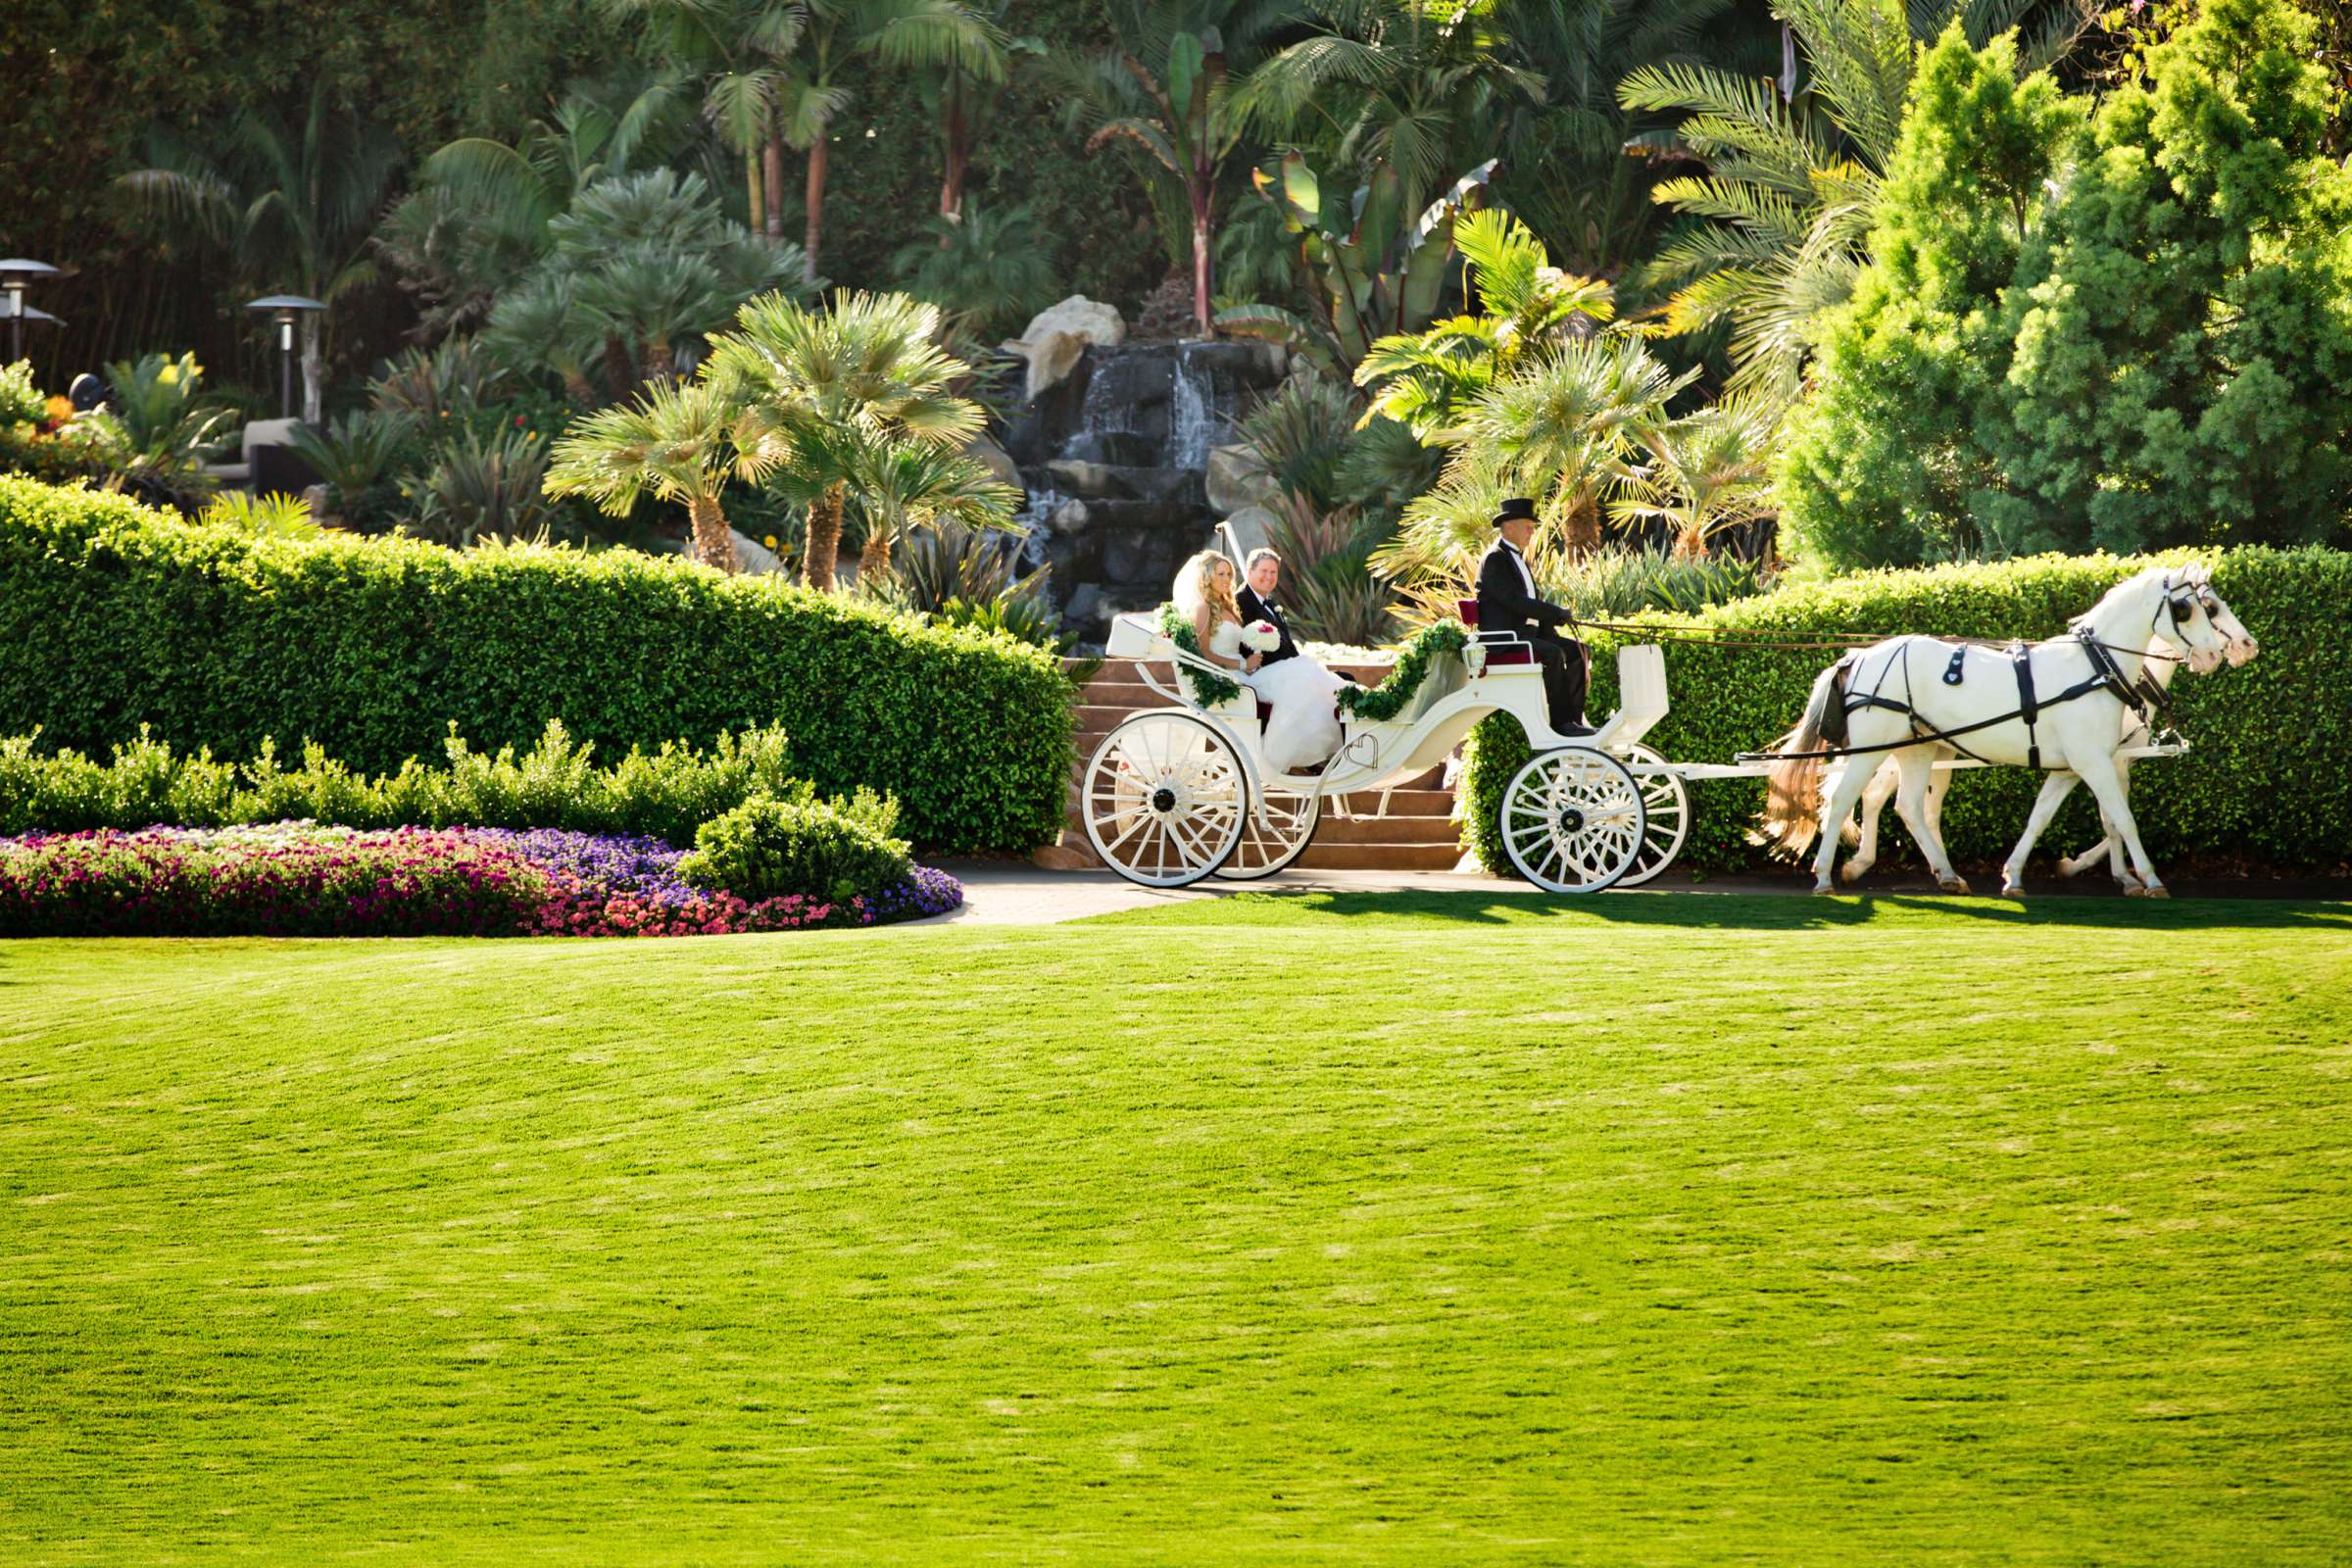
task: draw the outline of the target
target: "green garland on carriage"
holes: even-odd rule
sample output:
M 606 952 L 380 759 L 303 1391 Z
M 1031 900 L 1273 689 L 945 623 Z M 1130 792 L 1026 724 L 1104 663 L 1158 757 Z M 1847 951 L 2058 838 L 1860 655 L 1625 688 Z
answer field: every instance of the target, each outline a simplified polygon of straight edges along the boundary
M 1338 694 L 1342 713 L 1358 720 L 1379 721 L 1395 718 L 1416 695 L 1439 655 L 1459 655 L 1469 642 L 1469 630 L 1458 621 L 1446 620 L 1427 625 L 1403 643 L 1391 672 L 1377 687 L 1347 686 Z M 1237 698 L 1242 687 L 1232 679 L 1187 664 L 1181 666 L 1199 707 L 1212 708 Z M 1158 627 L 1179 650 L 1197 657 L 1200 651 L 1193 628 L 1172 604 L 1164 603 L 1159 609 Z
M 1235 681 L 1190 664 L 1179 663 L 1179 667 L 1191 684 L 1197 706 L 1205 709 L 1217 707 L 1239 696 L 1242 687 Z M 1199 658 L 1201 653 L 1193 627 L 1172 603 L 1163 603 L 1159 611 L 1159 630 L 1181 651 Z
M 1440 655 L 1459 656 L 1468 643 L 1470 634 L 1460 621 L 1446 620 L 1427 625 L 1401 645 L 1396 662 L 1388 676 L 1375 688 L 1348 686 L 1339 693 L 1339 706 L 1345 715 L 1369 722 L 1395 718 L 1414 697 Z

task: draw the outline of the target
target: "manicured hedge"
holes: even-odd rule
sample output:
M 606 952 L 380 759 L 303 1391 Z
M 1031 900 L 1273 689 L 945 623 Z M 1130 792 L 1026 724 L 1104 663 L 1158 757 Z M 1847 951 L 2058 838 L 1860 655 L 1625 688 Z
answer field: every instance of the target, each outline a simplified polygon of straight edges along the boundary
M 2173 684 L 2178 726 L 2193 745 L 2189 756 L 2136 766 L 2132 775 L 2132 808 L 2149 852 L 2162 863 L 2192 856 L 2204 863 L 2335 874 L 2352 856 L 2352 554 L 2310 547 L 2302 550 L 2240 549 L 2213 556 L 2215 587 L 2262 646 L 2252 663 L 2202 677 L 2181 670 Z M 2054 635 L 2115 583 L 2155 562 L 2189 559 L 2183 555 L 2158 558 L 2058 557 L 1851 576 L 1721 606 L 1692 620 L 1658 617 L 1660 625 L 1708 627 L 1799 640 L 1848 628 L 1998 637 Z M 1815 678 L 1836 653 L 1707 646 L 1664 638 L 1671 710 L 1647 741 L 1674 761 L 1722 761 L 1770 744 L 1798 720 Z M 1962 863 L 2002 859 L 2023 827 L 2040 779 L 2017 767 L 1960 770 L 1944 808 L 1946 846 Z M 1771 862 L 1745 841 L 1764 795 L 1760 780 L 1693 783 L 1694 822 L 1678 869 L 1749 870 Z M 1501 792 L 1528 752 L 1515 720 L 1492 717 L 1474 733 L 1466 778 L 1465 841 L 1491 868 L 1510 875 L 1493 826 Z M 2086 791 L 2079 788 L 2043 842 L 2045 852 L 2076 853 L 2095 839 L 2097 821 Z M 1616 648 L 1641 638 L 1594 633 L 1594 715 L 1614 708 Z M 1889 807 L 1884 820 L 1897 844 L 1882 853 L 1915 858 Z
M 286 749 L 309 738 L 354 769 L 391 773 L 411 755 L 437 756 L 451 722 L 476 746 L 527 748 L 553 718 L 612 761 L 620 751 L 781 723 L 791 734 L 793 770 L 832 796 L 865 785 L 899 797 L 905 834 L 928 852 L 1023 851 L 1057 835 L 1072 758 L 1070 688 L 1051 654 L 999 635 L 938 627 L 765 579 L 729 578 L 683 561 L 525 547 L 460 554 L 416 541 L 332 537 L 320 543 L 263 539 L 172 519 L 117 497 L 0 476 L 0 735 L 41 728 L 43 743 L 103 754 L 146 725 L 176 746 L 246 758 L 270 736 Z

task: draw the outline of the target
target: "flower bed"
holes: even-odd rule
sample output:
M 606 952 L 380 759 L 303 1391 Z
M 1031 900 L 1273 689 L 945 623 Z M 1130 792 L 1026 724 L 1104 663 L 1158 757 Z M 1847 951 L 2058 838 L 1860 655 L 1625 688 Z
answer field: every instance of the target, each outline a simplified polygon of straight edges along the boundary
M 473 935 L 672 936 L 872 925 L 940 914 L 961 904 L 961 886 L 945 873 L 916 865 L 905 882 L 839 901 L 785 897 L 751 903 L 728 893 L 692 887 L 676 873 L 683 854 L 657 839 L 545 830 L 463 828 L 363 832 L 303 822 L 239 828 L 111 830 L 0 839 L 0 935 L 338 936 Z

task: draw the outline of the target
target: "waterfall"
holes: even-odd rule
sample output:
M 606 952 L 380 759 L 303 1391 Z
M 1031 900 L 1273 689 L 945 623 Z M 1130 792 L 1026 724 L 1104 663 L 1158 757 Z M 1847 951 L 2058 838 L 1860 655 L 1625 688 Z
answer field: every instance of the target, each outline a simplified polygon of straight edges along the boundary
M 1208 453 L 1223 435 L 1223 422 L 1216 411 L 1214 382 L 1193 370 L 1189 356 L 1180 348 L 1175 360 L 1171 393 L 1170 466 L 1197 471 L 1204 470 Z
M 1051 519 L 1054 512 L 1070 498 L 1048 486 L 1033 482 L 1029 490 L 1027 504 L 1012 519 L 1025 531 L 1019 542 L 1018 549 L 1022 570 L 1033 570 L 1049 563 L 1049 543 L 1052 538 Z

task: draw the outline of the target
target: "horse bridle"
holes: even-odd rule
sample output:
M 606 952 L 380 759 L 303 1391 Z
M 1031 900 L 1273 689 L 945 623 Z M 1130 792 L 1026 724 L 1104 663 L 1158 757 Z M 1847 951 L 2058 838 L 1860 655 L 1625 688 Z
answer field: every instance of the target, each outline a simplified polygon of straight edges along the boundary
M 2215 622 L 2221 610 L 2220 600 L 2209 585 L 2187 582 L 2176 586 L 2168 573 L 2163 581 L 2161 610 L 2151 615 L 2151 630 L 2155 629 L 2156 613 L 2169 613 L 2175 640 L 2179 646 L 2194 651 L 2194 645 L 2190 640 L 2183 622 L 2201 609 L 2206 612 L 2210 624 Z

